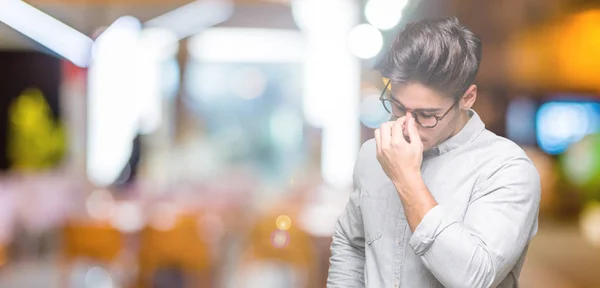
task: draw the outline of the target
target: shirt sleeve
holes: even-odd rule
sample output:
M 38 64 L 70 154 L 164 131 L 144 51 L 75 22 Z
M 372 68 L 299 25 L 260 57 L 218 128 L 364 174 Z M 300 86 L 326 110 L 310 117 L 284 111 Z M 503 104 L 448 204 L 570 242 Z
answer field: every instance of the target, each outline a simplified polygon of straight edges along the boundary
M 424 264 L 445 287 L 495 287 L 505 278 L 515 265 L 537 229 L 537 219 L 540 197 L 540 185 L 539 174 L 531 162 L 526 158 L 519 158 L 508 161 L 498 169 L 485 181 L 477 187 L 462 221 L 454 220 L 458 217 L 450 217 L 450 208 L 443 205 L 437 205 L 426 214 L 411 236 L 409 243 L 415 254 L 419 255 Z

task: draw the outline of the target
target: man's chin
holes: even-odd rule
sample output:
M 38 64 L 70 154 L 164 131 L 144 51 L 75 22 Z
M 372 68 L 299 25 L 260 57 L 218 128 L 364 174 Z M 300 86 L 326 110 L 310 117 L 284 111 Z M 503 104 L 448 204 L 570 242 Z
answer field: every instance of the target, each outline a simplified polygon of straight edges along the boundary
M 422 142 L 423 144 L 423 151 L 428 151 L 432 149 L 433 148 L 433 144 L 432 146 L 428 141 L 424 141 Z

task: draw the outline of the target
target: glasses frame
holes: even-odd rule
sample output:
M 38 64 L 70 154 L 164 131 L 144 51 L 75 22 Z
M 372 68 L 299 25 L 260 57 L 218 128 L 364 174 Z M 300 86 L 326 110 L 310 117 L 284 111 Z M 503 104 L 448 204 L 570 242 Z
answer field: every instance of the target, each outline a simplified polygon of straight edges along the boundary
M 432 117 L 436 118 L 436 123 L 433 125 L 424 125 L 420 122 L 416 113 L 410 109 L 407 108 L 392 97 L 388 99 L 384 96 L 391 82 L 389 79 L 383 90 L 381 94 L 379 99 L 387 112 L 394 117 L 398 118 L 403 116 L 398 116 L 388 109 L 386 105 L 386 101 L 391 102 L 392 106 L 394 104 L 403 108 L 407 113 L 410 112 L 413 116 L 418 124 L 424 128 L 429 128 L 427 129 L 435 128 L 439 122 L 443 120 L 459 101 L 463 98 L 462 96 L 454 101 L 454 102 L 442 116 L 438 116 L 434 115 Z M 391 97 L 391 92 L 390 95 Z

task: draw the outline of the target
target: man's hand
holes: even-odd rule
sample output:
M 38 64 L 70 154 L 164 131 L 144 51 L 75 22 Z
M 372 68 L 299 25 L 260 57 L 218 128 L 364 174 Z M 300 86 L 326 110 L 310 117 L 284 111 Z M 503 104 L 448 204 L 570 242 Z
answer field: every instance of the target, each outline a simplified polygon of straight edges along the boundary
M 423 150 L 423 146 L 416 127 L 414 118 L 410 113 L 392 122 L 383 123 L 380 129 L 375 130 L 375 136 L 377 147 L 377 158 L 384 171 L 393 183 L 400 197 L 411 231 L 414 231 L 428 211 L 437 205 L 437 203 L 426 186 L 421 176 L 420 169 L 422 164 Z
M 375 137 L 377 149 L 377 158 L 383 169 L 387 175 L 397 187 L 403 187 L 410 185 L 410 181 L 414 181 L 416 177 L 420 178 L 420 169 L 422 164 L 423 146 L 416 125 L 415 120 L 410 112 L 407 115 L 396 120 L 397 121 L 383 123 L 380 128 L 375 130 Z

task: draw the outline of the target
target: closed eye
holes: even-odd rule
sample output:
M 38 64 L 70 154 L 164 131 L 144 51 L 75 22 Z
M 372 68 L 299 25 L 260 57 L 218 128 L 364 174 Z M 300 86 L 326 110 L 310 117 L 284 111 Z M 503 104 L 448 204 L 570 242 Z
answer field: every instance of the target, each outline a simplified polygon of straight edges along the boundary
M 424 117 L 435 117 L 435 115 L 424 113 L 419 113 L 419 116 Z

